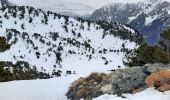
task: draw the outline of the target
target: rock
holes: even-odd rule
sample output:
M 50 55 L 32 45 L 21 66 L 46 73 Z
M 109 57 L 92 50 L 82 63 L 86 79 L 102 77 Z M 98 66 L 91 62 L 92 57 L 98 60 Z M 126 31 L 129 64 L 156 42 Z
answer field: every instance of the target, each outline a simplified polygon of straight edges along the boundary
M 146 67 L 133 67 L 135 68 L 131 68 L 121 69 L 117 70 L 108 75 L 104 74 L 94 73 L 89 76 L 86 78 L 81 78 L 74 82 L 70 88 L 67 94 L 68 99 L 74 100 L 78 100 L 82 98 L 89 100 L 93 99 L 92 98 L 100 96 L 102 94 L 116 94 L 120 96 L 121 96 L 122 93 L 129 93 L 133 92 L 134 89 L 145 88 L 146 88 L 145 79 L 147 76 L 146 71 Z
M 146 67 L 132 67 L 134 68 L 121 69 L 116 71 L 112 73 L 111 74 L 112 78 L 111 82 L 112 86 L 112 93 L 115 94 L 121 95 L 123 93 L 129 93 L 133 92 L 134 89 L 142 88 L 146 88 L 145 79 L 147 76 L 146 72 L 145 74 L 146 70 Z
M 83 98 L 84 99 L 90 100 L 95 97 L 97 97 L 103 94 L 110 92 L 112 88 L 111 87 L 110 81 L 111 79 L 110 75 L 107 75 L 102 73 L 98 74 L 100 73 L 92 73 L 91 75 L 85 78 L 80 78 L 76 81 L 73 83 L 72 84 L 72 85 L 66 95 L 67 95 L 68 99 L 75 100 L 79 100 Z
M 109 84 L 102 86 L 100 89 L 101 92 L 102 90 L 102 93 L 109 93 L 111 91 L 112 87 L 112 85 L 110 84 Z
M 159 91 L 164 92 L 170 90 L 170 83 L 169 85 L 167 84 L 165 85 L 163 85 L 158 88 Z
M 155 73 L 160 71 L 163 70 L 170 70 L 170 64 L 164 65 L 166 64 L 156 63 L 154 64 L 146 64 L 145 67 L 147 67 L 147 71 L 151 73 Z
M 145 81 L 148 87 L 154 87 L 160 91 L 164 92 L 165 91 L 170 90 L 170 71 L 167 71 L 163 70 L 155 73 L 153 73 L 147 77 Z
M 154 73 L 155 74 L 151 74 L 151 75 L 147 77 L 145 81 L 148 87 L 154 87 L 154 82 L 160 80 L 161 80 L 161 76 L 160 78 L 159 75 L 158 75 Z
M 132 92 L 132 94 L 134 94 L 142 91 L 146 89 L 144 88 L 137 88 L 139 89 L 134 89 Z

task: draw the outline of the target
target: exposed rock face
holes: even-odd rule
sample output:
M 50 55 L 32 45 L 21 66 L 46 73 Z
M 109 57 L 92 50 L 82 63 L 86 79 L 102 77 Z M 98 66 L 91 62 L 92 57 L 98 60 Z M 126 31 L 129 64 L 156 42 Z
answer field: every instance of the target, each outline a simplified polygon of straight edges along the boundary
M 82 98 L 89 100 L 90 100 L 95 97 L 97 97 L 104 94 L 117 94 L 118 96 L 122 96 L 122 93 L 135 93 L 143 90 L 147 88 L 148 87 L 154 86 L 160 91 L 165 91 L 170 90 L 170 70 L 170 65 L 158 64 L 146 64 L 148 65 L 123 69 L 119 69 L 107 75 L 108 74 L 104 74 L 94 73 L 92 74 L 86 78 L 81 78 L 74 82 L 67 93 L 67 97 L 72 100 L 79 100 Z

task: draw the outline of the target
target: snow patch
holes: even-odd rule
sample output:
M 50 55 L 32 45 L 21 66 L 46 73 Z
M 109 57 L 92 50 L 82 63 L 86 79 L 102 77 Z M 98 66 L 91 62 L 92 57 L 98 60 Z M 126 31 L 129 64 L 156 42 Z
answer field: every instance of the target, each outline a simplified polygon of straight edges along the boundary
M 151 16 L 147 17 L 146 16 L 145 23 L 146 26 L 153 22 L 158 16 L 158 15 L 154 16 L 155 17 Z
M 135 19 L 137 18 L 137 16 L 133 16 L 128 18 L 129 21 L 127 22 L 130 22 Z

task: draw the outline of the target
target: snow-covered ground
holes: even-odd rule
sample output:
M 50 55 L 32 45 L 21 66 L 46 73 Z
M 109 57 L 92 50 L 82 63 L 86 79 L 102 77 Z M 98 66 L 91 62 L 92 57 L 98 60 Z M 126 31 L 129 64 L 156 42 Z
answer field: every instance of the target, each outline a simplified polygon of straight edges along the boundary
M 170 100 L 170 91 L 166 92 L 159 92 L 152 88 L 148 88 L 150 89 L 147 89 L 141 92 L 134 94 L 124 94 L 123 96 L 127 97 L 125 98 L 118 97 L 115 95 L 106 95 L 108 94 L 99 97 L 93 100 Z
M 16 81 L 10 82 L 0 83 L 0 100 L 67 100 L 67 98 L 65 95 L 70 85 L 73 81 L 79 77 L 78 75 L 72 75 L 74 76 L 70 76 L 64 77 L 56 78 L 44 80 L 40 80 Z M 126 98 L 117 97 L 116 95 L 108 95 L 106 94 L 97 98 L 93 99 L 96 100 L 170 100 L 170 91 L 166 92 L 159 92 L 153 89 L 154 88 L 150 88 L 148 89 L 143 91 L 135 94 L 123 94 Z
M 75 79 L 75 77 L 59 77 L 61 78 L 56 78 L 44 80 L 40 80 L 16 81 L 12 82 L 0 83 L 0 100 L 67 100 L 66 96 L 65 98 L 65 93 L 66 93 L 69 86 L 73 79 Z

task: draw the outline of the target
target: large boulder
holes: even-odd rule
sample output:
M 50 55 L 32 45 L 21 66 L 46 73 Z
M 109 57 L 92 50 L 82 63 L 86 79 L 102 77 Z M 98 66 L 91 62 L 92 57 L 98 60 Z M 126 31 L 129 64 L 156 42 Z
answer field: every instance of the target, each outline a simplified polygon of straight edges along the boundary
M 147 76 L 146 67 L 132 67 L 134 68 L 130 68 L 122 69 L 118 70 L 112 73 L 111 74 L 112 80 L 111 78 L 112 90 L 112 94 L 116 94 L 121 95 L 123 93 L 129 93 L 133 92 L 134 89 L 145 88 L 146 88 L 145 79 Z

